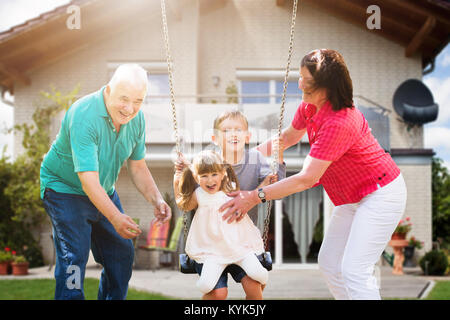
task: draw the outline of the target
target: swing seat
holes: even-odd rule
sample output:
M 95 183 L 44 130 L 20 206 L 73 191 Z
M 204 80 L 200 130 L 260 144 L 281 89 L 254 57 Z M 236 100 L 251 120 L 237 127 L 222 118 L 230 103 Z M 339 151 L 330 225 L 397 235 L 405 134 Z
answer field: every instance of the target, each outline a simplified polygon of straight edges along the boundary
M 258 259 L 259 260 L 263 267 L 269 271 L 273 270 L 272 269 L 272 262 L 271 253 L 268 251 L 256 256 Z
M 194 266 L 194 260 L 189 258 L 190 257 L 186 254 L 180 254 L 179 257 L 179 268 L 180 272 L 187 274 L 193 274 L 197 273 Z M 268 251 L 256 256 L 264 268 L 271 272 L 272 269 L 272 262 L 271 253 Z
M 197 273 L 194 266 L 194 260 L 189 258 L 190 257 L 186 254 L 180 254 L 179 257 L 179 271 L 185 274 L 195 274 Z

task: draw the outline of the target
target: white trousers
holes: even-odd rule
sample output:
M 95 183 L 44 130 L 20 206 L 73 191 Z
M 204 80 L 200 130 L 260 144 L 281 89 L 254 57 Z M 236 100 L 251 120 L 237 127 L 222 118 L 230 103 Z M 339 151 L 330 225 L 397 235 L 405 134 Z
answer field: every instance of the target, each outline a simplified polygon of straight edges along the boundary
M 381 299 L 374 272 L 374 268 L 400 220 L 405 210 L 407 193 L 404 180 L 401 174 L 395 180 L 365 197 L 358 203 L 337 206 L 333 211 L 331 219 L 319 252 L 318 260 L 319 268 L 324 276 L 330 291 L 336 299 L 352 299 L 375 300 Z
M 200 291 L 205 294 L 213 290 L 216 285 L 219 278 L 224 270 L 229 264 L 221 264 L 210 260 L 206 260 L 203 265 L 201 275 L 199 279 L 196 284 Z M 261 264 L 256 255 L 252 253 L 248 255 L 243 259 L 234 263 L 242 268 L 250 278 L 259 282 L 262 284 L 266 284 L 268 277 L 268 272 Z

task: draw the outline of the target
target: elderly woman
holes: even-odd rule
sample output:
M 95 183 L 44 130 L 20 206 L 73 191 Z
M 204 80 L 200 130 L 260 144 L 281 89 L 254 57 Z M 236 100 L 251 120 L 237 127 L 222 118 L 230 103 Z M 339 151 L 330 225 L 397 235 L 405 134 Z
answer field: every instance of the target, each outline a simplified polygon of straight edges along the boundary
M 381 299 L 374 275 L 374 267 L 386 246 L 404 211 L 406 203 L 406 187 L 401 172 L 390 156 L 380 146 L 373 136 L 366 120 L 360 111 L 354 107 L 352 83 L 348 70 L 341 54 L 333 50 L 323 49 L 312 51 L 301 60 L 299 87 L 303 93 L 303 100 L 296 113 L 291 125 L 282 132 L 281 139 L 285 149 L 297 143 L 307 132 L 311 149 L 300 172 L 276 183 L 257 190 L 236 192 L 229 195 L 235 198 L 222 206 L 221 211 L 228 209 L 222 217 L 230 222 L 239 221 L 245 213 L 258 203 L 281 198 L 322 184 L 335 207 L 319 253 L 318 264 L 335 299 Z M 271 155 L 271 140 L 258 147 L 266 155 Z

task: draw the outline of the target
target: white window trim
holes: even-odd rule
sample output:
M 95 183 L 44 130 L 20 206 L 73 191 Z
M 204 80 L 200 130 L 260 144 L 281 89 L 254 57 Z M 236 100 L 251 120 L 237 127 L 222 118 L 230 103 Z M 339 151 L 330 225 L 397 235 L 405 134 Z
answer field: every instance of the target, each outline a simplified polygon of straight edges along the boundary
M 167 64 L 166 62 L 156 61 L 151 62 L 147 61 L 148 62 L 127 61 L 110 61 L 112 62 L 107 62 L 107 66 L 108 70 L 115 70 L 119 65 L 127 63 L 136 63 L 145 69 L 148 73 L 153 74 L 167 74 L 168 72 L 167 68 Z
M 284 80 L 286 70 L 278 69 L 236 69 L 236 78 L 241 81 L 242 80 L 246 80 L 250 81 L 255 80 Z M 289 70 L 288 81 L 297 81 L 300 75 L 298 70 Z

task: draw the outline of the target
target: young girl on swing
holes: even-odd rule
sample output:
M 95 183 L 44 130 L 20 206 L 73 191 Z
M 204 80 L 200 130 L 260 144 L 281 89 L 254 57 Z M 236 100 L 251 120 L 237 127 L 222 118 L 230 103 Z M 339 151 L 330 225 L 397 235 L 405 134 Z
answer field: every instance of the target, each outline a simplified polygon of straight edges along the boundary
M 222 219 L 222 214 L 218 212 L 219 207 L 230 199 L 225 193 L 239 189 L 239 184 L 231 166 L 225 163 L 220 155 L 212 151 L 202 151 L 194 159 L 191 166 L 185 166 L 181 171 L 177 165 L 174 177 L 174 189 L 176 201 L 179 208 L 186 212 L 197 209 L 192 221 L 188 235 L 185 250 L 188 256 L 196 262 L 196 271 L 201 275 L 196 285 L 205 296 L 211 290 L 219 288 L 221 284 L 219 280 L 225 268 L 230 264 L 236 264 L 243 268 L 249 277 L 265 285 L 268 278 L 268 272 L 261 264 L 256 256 L 264 252 L 263 242 L 259 231 L 247 214 L 238 222 L 228 223 Z M 236 211 L 235 215 L 239 217 L 242 213 Z

